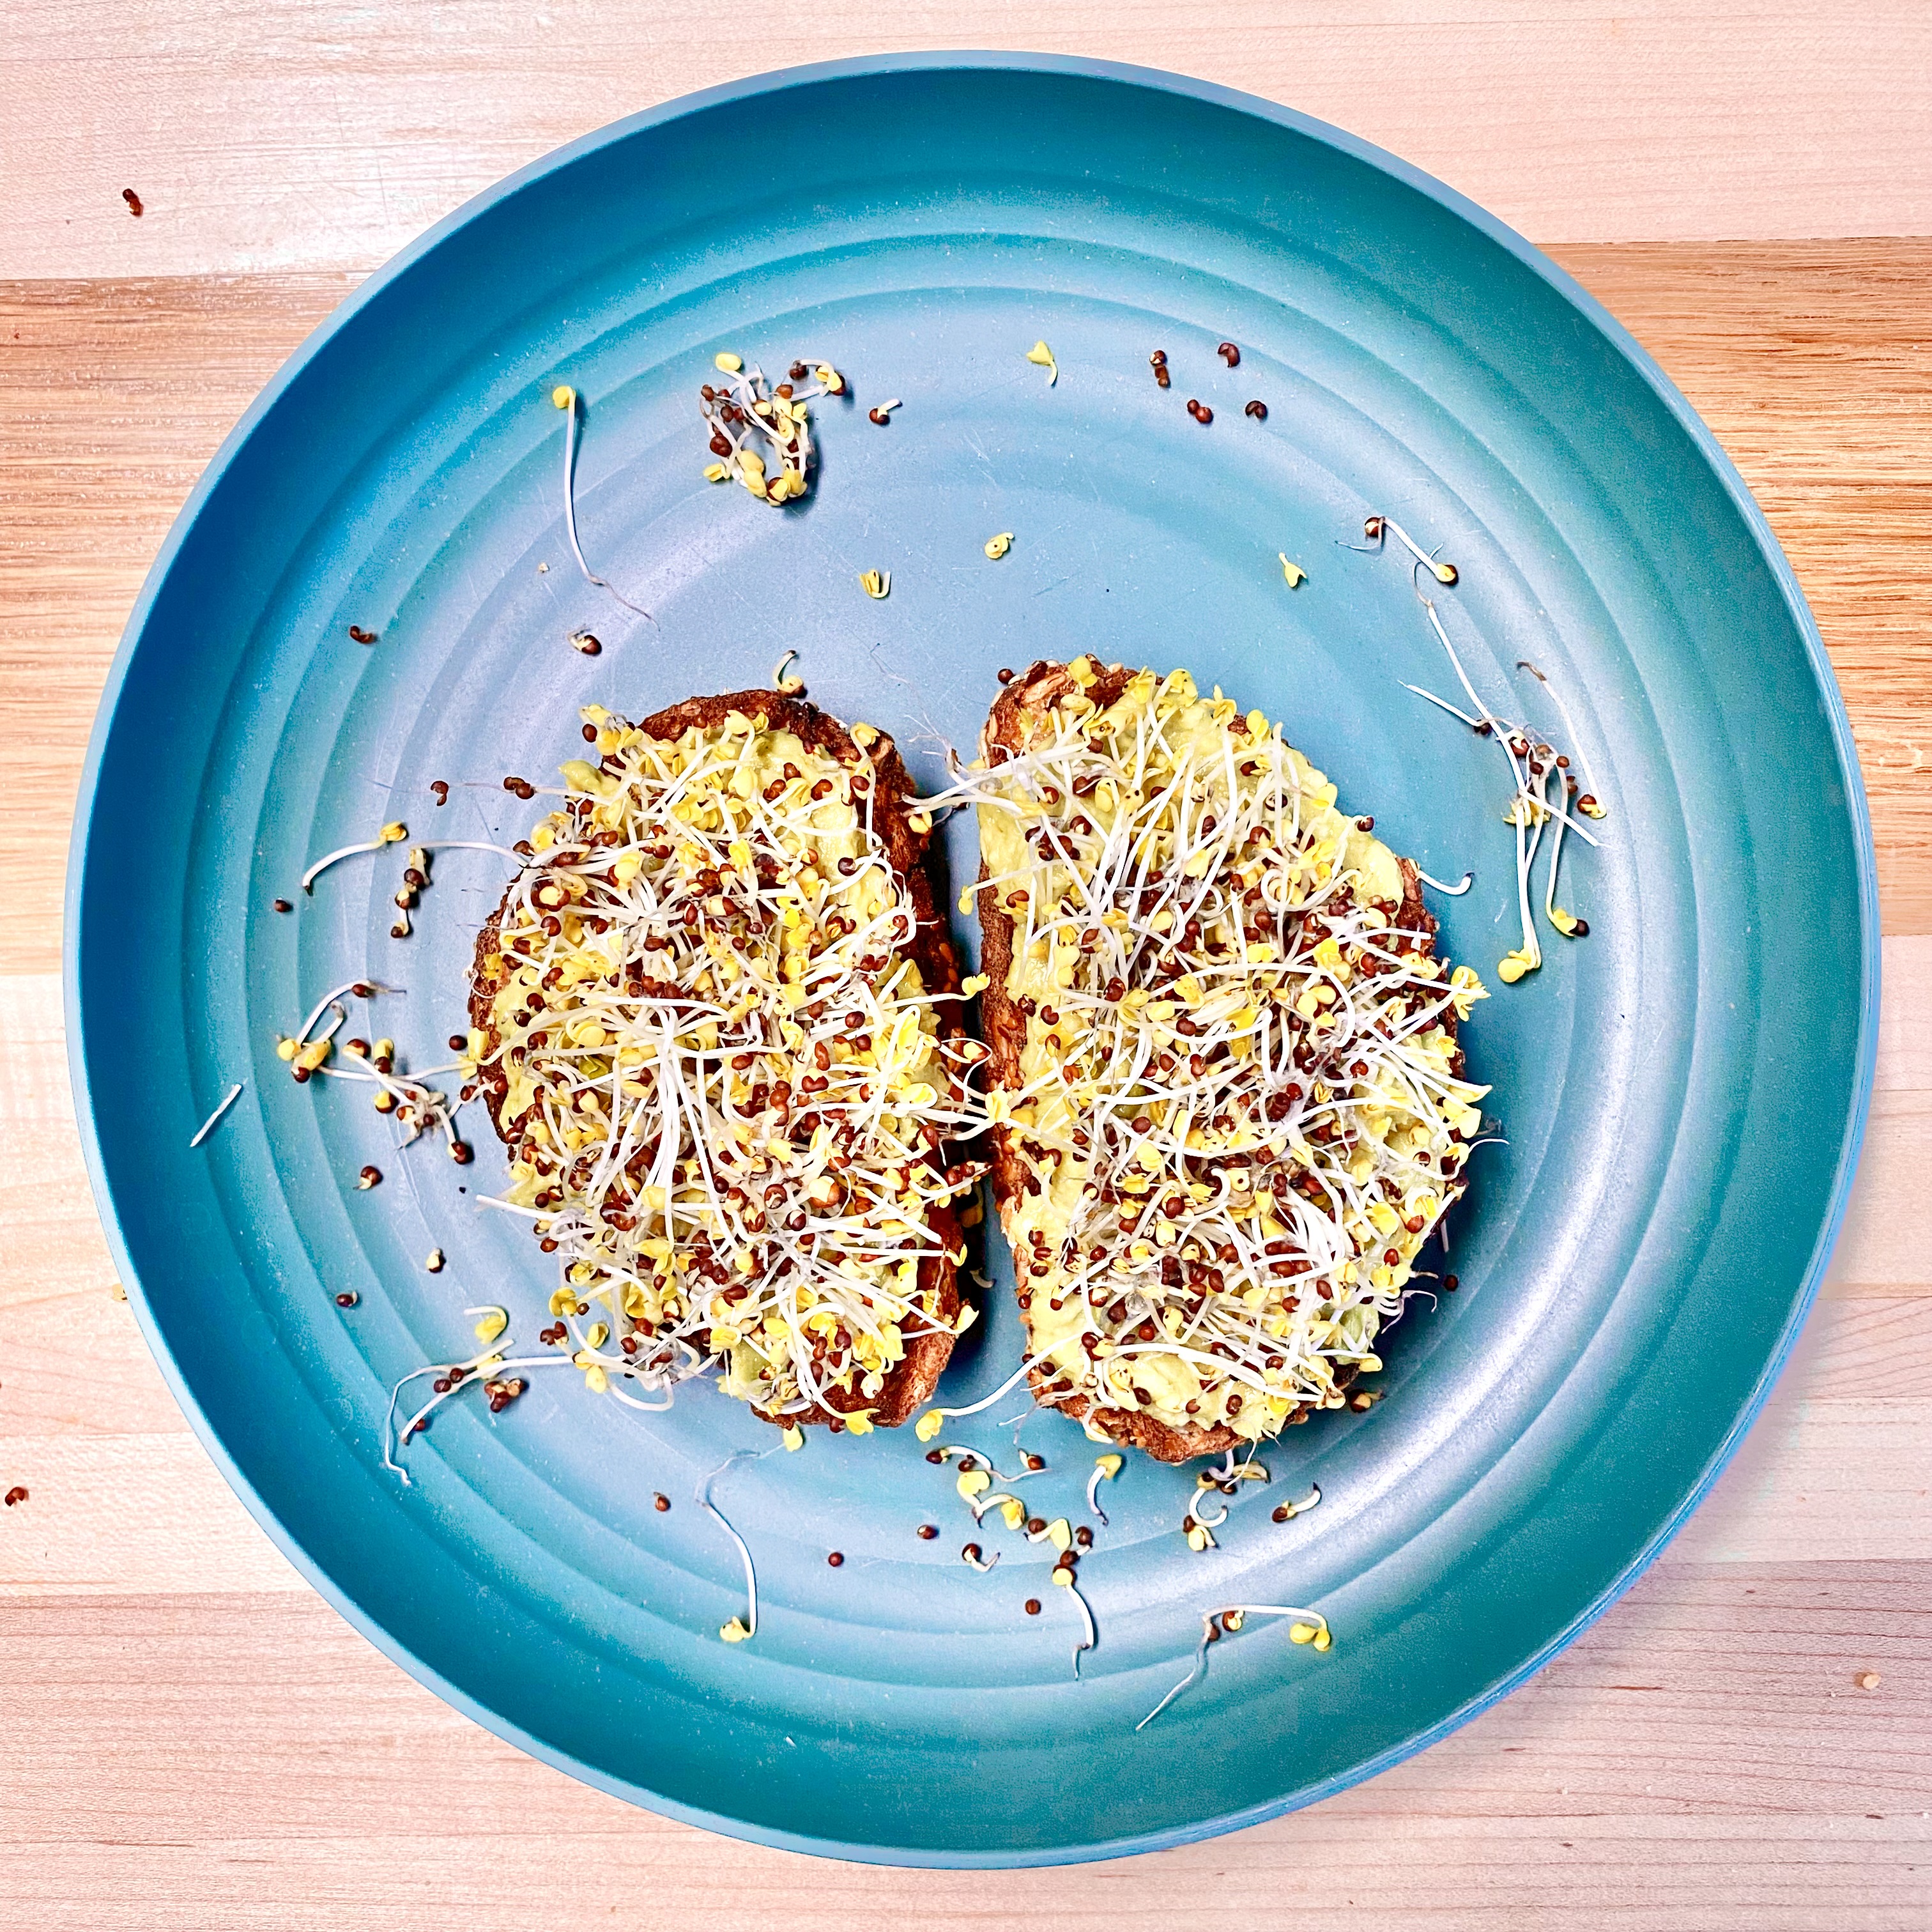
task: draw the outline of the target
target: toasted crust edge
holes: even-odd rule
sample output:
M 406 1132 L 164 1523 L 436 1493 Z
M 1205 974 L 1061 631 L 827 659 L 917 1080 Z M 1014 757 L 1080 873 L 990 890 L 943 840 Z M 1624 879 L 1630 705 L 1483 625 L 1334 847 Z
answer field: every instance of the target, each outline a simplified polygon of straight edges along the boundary
M 873 825 L 913 905 L 914 938 L 905 950 L 916 964 L 928 992 L 957 994 L 961 984 L 957 952 L 938 913 L 932 870 L 935 856 L 929 834 L 916 832 L 909 821 L 916 795 L 892 739 L 882 733 L 866 753 L 874 779 Z M 791 732 L 808 748 L 847 758 L 860 750 L 845 724 L 808 701 L 775 692 L 752 690 L 686 699 L 639 721 L 637 728 L 660 740 L 674 740 L 688 730 L 721 726 L 734 712 L 764 721 L 764 729 Z M 950 1332 L 923 1332 L 906 1337 L 904 1354 L 888 1373 L 879 1396 L 868 1400 L 855 1390 L 844 1409 L 823 1406 L 783 1418 L 753 1407 L 752 1413 L 776 1426 L 827 1424 L 868 1409 L 874 1427 L 898 1427 L 934 1394 L 957 1339 Z M 950 1324 L 960 1312 L 957 1263 L 963 1233 L 950 1207 L 934 1210 L 929 1222 L 940 1240 L 942 1254 L 921 1262 L 919 1288 L 938 1288 L 941 1317 Z M 472 1025 L 485 1033 L 488 1052 L 498 1043 L 490 1016 L 499 979 L 488 972 L 486 962 L 497 957 L 502 914 L 508 896 L 505 896 L 479 930 L 472 959 L 470 1011 Z M 493 1128 L 507 1146 L 500 1112 L 506 1089 L 488 1084 L 483 1090 Z M 940 1037 L 950 1042 L 964 1037 L 957 1002 L 940 1018 Z
M 1100 1409 L 1084 1393 L 1055 1397 L 1049 1393 L 1053 1378 L 1036 1367 L 1028 1377 L 1036 1400 L 1084 1424 L 1092 1413 L 1094 1426 L 1121 1446 L 1137 1448 L 1161 1462 L 1176 1464 L 1224 1452 L 1249 1441 L 1226 1424 L 1177 1427 L 1144 1413 Z M 992 895 L 982 891 L 976 896 L 982 937 L 981 969 L 989 981 L 980 996 L 982 1036 L 988 1049 L 988 1089 L 1019 1084 L 1019 1064 L 1026 1037 L 1026 1020 L 1006 994 L 1016 922 Z M 1020 749 L 1026 717 L 1043 711 L 1076 685 L 1066 665 L 1040 659 L 1004 688 L 992 706 L 982 735 L 982 754 Z M 1001 1226 L 1018 1256 L 1014 1220 L 1023 1174 L 1015 1130 L 1003 1124 L 995 1127 L 992 1183 Z M 1418 870 L 1409 860 L 1397 857 L 1405 887 L 1400 916 L 1433 939 L 1438 923 L 1424 904 Z M 1118 700 L 1135 672 L 1120 664 L 1102 668 L 1095 682 L 1084 688 L 1101 710 Z M 1316 1406 L 1305 1402 L 1283 1420 L 1283 1429 L 1306 1421 Z M 1346 1390 L 1357 1377 L 1356 1365 L 1348 1364 L 1337 1372 L 1336 1387 Z M 1022 1310 L 1030 1341 L 1031 1311 Z M 1453 1012 L 1443 1022 L 1454 1034 Z

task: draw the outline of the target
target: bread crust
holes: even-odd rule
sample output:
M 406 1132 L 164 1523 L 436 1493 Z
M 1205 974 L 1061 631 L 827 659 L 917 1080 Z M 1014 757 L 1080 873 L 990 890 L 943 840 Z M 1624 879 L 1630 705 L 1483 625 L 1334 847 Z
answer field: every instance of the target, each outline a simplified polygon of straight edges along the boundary
M 831 1393 L 831 1404 L 782 1417 L 754 1408 L 752 1412 L 777 1426 L 830 1424 L 856 1412 L 868 1411 L 874 1427 L 898 1427 L 931 1398 L 951 1354 L 961 1304 L 957 1276 L 963 1234 L 952 1208 L 931 1210 L 928 1221 L 941 1247 L 940 1256 L 921 1260 L 917 1288 L 937 1290 L 944 1330 L 907 1334 L 903 1357 L 887 1371 L 880 1395 L 868 1399 L 859 1390 Z M 874 786 L 872 824 L 915 914 L 914 940 L 902 950 L 914 960 L 929 992 L 957 994 L 961 983 L 958 954 L 937 910 L 931 835 L 915 831 L 910 820 L 916 802 L 912 782 L 892 740 L 882 732 L 865 752 Z M 848 761 L 860 751 L 845 724 L 806 700 L 766 689 L 688 698 L 639 721 L 637 728 L 658 740 L 674 741 L 688 730 L 721 727 L 734 712 L 762 722 L 763 729 L 794 734 L 806 748 Z M 486 1058 L 500 1043 L 492 1018 L 504 963 L 497 946 L 508 890 L 478 934 L 471 975 L 470 1024 L 486 1035 Z M 500 1116 L 508 1081 L 484 1082 L 482 1086 L 494 1130 L 506 1145 L 512 1144 Z M 939 1037 L 950 1043 L 964 1036 L 957 1000 L 940 1009 Z
M 1175 1465 L 1252 1442 L 1227 1425 L 1175 1426 L 1147 1413 L 1099 1407 L 1083 1392 L 1054 1395 L 1052 1376 L 1042 1364 L 1028 1378 L 1038 1402 L 1094 1426 L 1118 1444 L 1139 1448 L 1158 1461 Z M 1006 993 L 1016 922 L 995 894 L 982 891 L 976 895 L 982 938 L 981 969 L 990 982 L 980 995 L 982 1036 L 988 1051 L 988 1090 L 1021 1086 L 1020 1065 L 1028 1022 Z M 1066 664 L 1038 660 L 1002 691 L 982 732 L 981 753 L 990 764 L 998 753 L 1016 754 L 1024 746 L 1027 722 L 1078 687 Z M 998 1211 L 1011 1246 L 1018 1248 L 1015 1214 L 1025 1176 L 1016 1130 L 1004 1123 L 994 1126 L 992 1177 Z M 1405 889 L 1400 916 L 1405 928 L 1421 932 L 1432 944 L 1438 926 L 1424 904 L 1418 870 L 1410 860 L 1397 859 Z M 1136 672 L 1118 664 L 1102 668 L 1084 692 L 1102 710 L 1118 700 Z M 1305 1402 L 1284 1419 L 1283 1427 L 1306 1421 L 1316 1406 Z M 1357 1365 L 1348 1363 L 1335 1374 L 1336 1386 L 1345 1390 L 1357 1377 Z M 1440 1023 L 1453 1035 L 1455 1023 L 1452 1011 Z M 1031 1311 L 1023 1310 L 1030 1354 Z

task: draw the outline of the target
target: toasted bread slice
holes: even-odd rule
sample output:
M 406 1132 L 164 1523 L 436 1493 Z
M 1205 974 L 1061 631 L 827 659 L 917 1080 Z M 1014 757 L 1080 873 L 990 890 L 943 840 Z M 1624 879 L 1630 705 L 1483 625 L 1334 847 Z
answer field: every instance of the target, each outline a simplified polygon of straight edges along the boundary
M 574 1342 L 593 1387 L 623 1373 L 657 1388 L 720 1362 L 726 1388 L 775 1424 L 896 1426 L 932 1394 L 962 1322 L 957 1276 L 963 1250 L 952 1201 L 971 1176 L 946 1168 L 940 1145 L 963 1094 L 957 956 L 934 909 L 928 820 L 891 740 L 780 693 L 746 692 L 688 700 L 632 725 L 596 706 L 584 712 L 587 758 L 565 764 L 566 800 L 527 842 L 532 860 L 483 928 L 476 948 L 470 1009 L 484 1040 L 478 1082 L 512 1162 L 508 1202 L 525 1210 L 562 1271 L 551 1338 Z
M 1335 790 L 1259 716 L 1196 694 L 1190 680 L 1078 661 L 1036 664 L 996 700 L 982 739 L 980 914 L 995 1196 L 1015 1261 L 1035 1394 L 1105 1437 L 1172 1463 L 1234 1449 L 1345 1401 L 1352 1383 L 1381 1366 L 1372 1347 L 1380 1326 L 1399 1312 L 1418 1251 L 1454 1198 L 1482 1089 L 1463 1082 L 1456 1020 L 1483 989 L 1467 968 L 1444 973 L 1415 868 L 1334 808 Z

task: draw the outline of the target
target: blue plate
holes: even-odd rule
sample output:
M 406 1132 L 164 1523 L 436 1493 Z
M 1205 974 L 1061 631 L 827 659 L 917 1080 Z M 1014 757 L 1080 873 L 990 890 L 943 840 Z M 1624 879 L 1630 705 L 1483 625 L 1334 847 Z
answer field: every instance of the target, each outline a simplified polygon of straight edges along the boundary
M 268 1531 L 343 1613 L 423 1682 L 502 1736 L 608 1790 L 732 1834 L 854 1858 L 950 1864 L 1041 1864 L 1168 1845 L 1308 1803 L 1413 1752 L 1522 1680 L 1624 1588 L 1707 1487 L 1756 1410 L 1803 1318 L 1844 1205 L 1870 1082 L 1878 959 L 1872 850 L 1848 728 L 1815 630 L 1759 512 L 1686 403 L 1599 308 L 1517 236 L 1400 162 L 1284 110 L 1197 83 L 1082 62 L 952 55 L 843 64 L 752 80 L 654 111 L 562 152 L 470 204 L 362 288 L 272 382 L 202 479 L 131 618 L 90 746 L 71 872 L 66 967 L 75 1079 L 98 1201 L 149 1340 L 208 1450 Z M 976 736 L 1000 666 L 1081 651 L 1192 671 L 1276 717 L 1396 848 L 1476 887 L 1441 904 L 1450 946 L 1489 976 L 1513 939 L 1513 866 L 1494 752 L 1401 688 L 1448 677 L 1400 559 L 1351 548 L 1374 512 L 1390 513 L 1461 566 L 1442 613 L 1490 701 L 1556 724 L 1515 664 L 1534 657 L 1559 682 L 1610 808 L 1600 854 L 1571 847 L 1565 897 L 1594 932 L 1477 1011 L 1468 1043 L 1506 1129 L 1455 1224 L 1460 1294 L 1416 1307 L 1388 1342 L 1387 1402 L 1291 1431 L 1205 1556 L 1178 1533 L 1191 1474 L 1130 1462 L 1082 1576 L 1101 1639 L 1074 1678 L 1075 1607 L 1017 1538 L 987 1577 L 959 1562 L 970 1521 L 909 1431 L 734 1463 L 717 1495 L 758 1557 L 763 1618 L 753 1643 L 718 1641 L 744 1598 L 738 1556 L 693 1496 L 706 1471 L 776 1438 L 709 1389 L 651 1418 L 545 1374 L 502 1416 L 452 1402 L 407 1454 L 407 1487 L 382 1466 L 387 1390 L 405 1371 L 471 1348 L 466 1306 L 502 1299 L 526 1343 L 546 1315 L 539 1258 L 518 1224 L 474 1207 L 502 1166 L 478 1108 L 472 1170 L 427 1145 L 404 1153 L 356 1088 L 290 1081 L 274 1044 L 329 987 L 363 974 L 407 988 L 362 1019 L 426 1067 L 463 1019 L 465 958 L 506 874 L 489 852 L 446 852 L 406 942 L 388 937 L 401 853 L 350 860 L 299 893 L 310 861 L 398 818 L 421 840 L 514 838 L 532 816 L 497 781 L 552 771 L 591 700 L 635 714 L 690 693 L 763 685 L 791 646 L 820 704 L 892 730 L 928 784 Z M 776 365 L 804 354 L 849 373 L 854 400 L 822 410 L 823 470 L 810 500 L 782 514 L 706 482 L 694 392 L 722 349 Z M 1154 1724 L 1136 1727 L 1187 1666 L 1205 1609 L 1244 1600 L 1318 1605 L 1336 1632 L 1326 1655 L 1255 1622 Z M 592 562 L 656 617 L 644 624 L 576 573 L 561 525 L 560 380 L 586 398 L 578 514 Z M 987 1318 L 948 1377 L 952 1399 L 991 1389 L 1018 1358 L 1009 1271 L 996 1240 Z M 1081 1520 L 1094 1450 L 1072 1424 L 1042 1416 L 1018 1431 L 1048 1461 L 1032 1506 Z M 1003 1404 L 957 1433 L 1010 1455 Z M 188 1138 L 234 1080 L 248 1090 L 201 1149 Z M 1270 1506 L 1316 1482 L 1320 1509 L 1276 1526 Z M 1046 338 L 1058 382 L 1024 355 Z

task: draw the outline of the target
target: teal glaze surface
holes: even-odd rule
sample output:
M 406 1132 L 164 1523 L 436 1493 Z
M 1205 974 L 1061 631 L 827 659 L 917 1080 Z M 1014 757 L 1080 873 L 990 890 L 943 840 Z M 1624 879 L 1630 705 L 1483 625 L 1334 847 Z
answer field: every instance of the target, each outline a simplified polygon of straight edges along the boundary
M 1702 1494 L 1754 1414 L 1802 1320 L 1843 1209 L 1870 1084 L 1879 953 L 1870 841 L 1846 722 L 1813 625 L 1760 515 L 1685 402 L 1598 308 L 1520 238 L 1400 162 L 1283 109 L 1171 76 L 1044 58 L 940 55 L 802 69 L 673 103 L 562 151 L 471 203 L 364 285 L 269 386 L 184 510 L 131 618 L 90 746 L 70 872 L 67 973 L 74 1079 L 97 1193 L 136 1309 L 188 1417 L 246 1504 L 321 1591 L 390 1656 L 497 1733 L 604 1789 L 682 1818 L 782 1846 L 906 1864 L 1043 1864 L 1172 1844 L 1304 1804 L 1399 1760 L 1522 1681 L 1624 1588 Z M 1564 896 L 1594 931 L 1477 1010 L 1467 1042 L 1506 1128 L 1454 1222 L 1460 1294 L 1415 1304 L 1386 1346 L 1388 1402 L 1292 1430 L 1204 1557 L 1178 1534 L 1192 1474 L 1130 1460 L 1082 1579 L 1102 1638 L 1074 1681 L 1074 1610 L 1024 1546 L 981 1578 L 958 1561 L 970 1522 L 910 1430 L 736 1464 L 718 1496 L 758 1556 L 763 1621 L 751 1645 L 717 1640 L 743 1598 L 736 1555 L 692 1498 L 705 1471 L 775 1437 L 708 1390 L 648 1418 L 547 1374 L 504 1416 L 449 1404 L 396 1481 L 380 1454 L 389 1383 L 470 1346 L 464 1305 L 502 1299 L 526 1340 L 546 1316 L 539 1256 L 518 1226 L 472 1206 L 502 1168 L 479 1108 L 472 1170 L 426 1147 L 400 1155 L 359 1089 L 290 1082 L 273 1044 L 328 987 L 363 973 L 407 988 L 370 1020 L 423 1066 L 463 1020 L 464 961 L 505 874 L 488 853 L 446 854 L 406 944 L 387 938 L 400 854 L 345 864 L 299 895 L 308 862 L 397 817 L 420 839 L 519 837 L 532 816 L 496 783 L 571 755 L 581 703 L 638 713 L 692 692 L 762 685 L 790 646 L 818 703 L 892 730 L 926 784 L 977 734 L 1000 666 L 1081 650 L 1192 672 L 1274 716 L 1396 848 L 1475 889 L 1438 904 L 1450 950 L 1493 978 L 1512 932 L 1513 872 L 1493 752 L 1400 687 L 1448 681 L 1400 562 L 1352 550 L 1370 511 L 1391 513 L 1462 567 L 1442 613 L 1490 700 L 1555 727 L 1514 664 L 1533 656 L 1564 684 L 1611 809 L 1600 855 L 1570 850 Z M 776 364 L 804 352 L 848 372 L 854 400 L 821 410 L 824 466 L 812 498 L 783 514 L 706 484 L 694 392 L 723 347 Z M 1336 1632 L 1325 1657 L 1252 1624 L 1154 1725 L 1134 1727 L 1186 1667 L 1204 1610 L 1242 1600 L 1315 1604 Z M 592 562 L 657 616 L 640 624 L 575 574 L 561 530 L 560 379 L 586 398 L 579 517 Z M 987 1316 L 955 1358 L 947 1398 L 990 1390 L 1018 1358 L 1009 1264 L 995 1238 Z M 1050 1462 L 1033 1507 L 1078 1518 L 1093 1446 L 1045 1416 L 1020 1432 Z M 188 1138 L 234 1079 L 248 1091 L 202 1150 Z M 1315 1481 L 1322 1508 L 1281 1526 L 1269 1507 Z M 1003 1405 L 956 1433 L 1004 1448 Z M 1060 358 L 1057 386 L 1022 357 L 1042 335 Z

